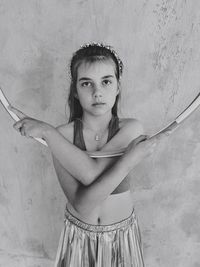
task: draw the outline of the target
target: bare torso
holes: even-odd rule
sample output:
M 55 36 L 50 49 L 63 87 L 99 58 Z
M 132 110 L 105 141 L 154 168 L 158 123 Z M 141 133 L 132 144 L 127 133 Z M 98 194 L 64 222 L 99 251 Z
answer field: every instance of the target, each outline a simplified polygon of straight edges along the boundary
M 105 225 L 115 223 L 120 221 L 128 217 L 131 213 L 133 209 L 133 205 L 130 190 L 117 194 L 112 194 L 104 201 L 91 212 L 89 216 L 85 218 L 85 217 L 80 216 L 74 209 L 70 203 L 70 202 L 67 203 L 67 207 L 70 212 L 76 217 L 82 221 L 83 221 L 90 224 L 99 225 Z
M 72 206 L 68 200 L 67 207 L 70 212 L 76 217 L 81 220 L 89 224 L 102 225 L 110 224 L 118 222 L 128 217 L 131 213 L 133 209 L 133 205 L 132 200 L 130 189 L 130 173 L 115 189 L 111 194 L 111 195 L 92 211 L 89 216 L 85 217 L 81 216 Z M 93 139 L 86 130 L 83 130 L 83 134 L 87 150 L 88 151 L 95 151 L 100 149 L 106 143 L 107 137 L 105 135 L 101 142 L 97 144 L 96 140 L 92 141 Z M 71 133 L 68 128 L 66 132 L 63 129 L 62 133 L 66 138 L 69 142 L 73 143 L 73 123 L 71 123 Z M 119 129 L 124 122 L 122 118 L 119 123 Z M 114 158 L 113 157 L 112 162 L 118 159 Z M 68 173 L 66 174 L 71 177 L 73 177 Z M 123 149 L 124 145 L 123 143 L 122 147 Z

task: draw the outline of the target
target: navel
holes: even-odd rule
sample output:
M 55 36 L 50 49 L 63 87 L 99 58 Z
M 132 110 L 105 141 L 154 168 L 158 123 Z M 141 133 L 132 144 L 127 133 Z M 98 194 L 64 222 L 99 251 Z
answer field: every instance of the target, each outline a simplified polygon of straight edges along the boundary
M 98 224 L 100 224 L 101 220 L 99 216 L 97 220 Z

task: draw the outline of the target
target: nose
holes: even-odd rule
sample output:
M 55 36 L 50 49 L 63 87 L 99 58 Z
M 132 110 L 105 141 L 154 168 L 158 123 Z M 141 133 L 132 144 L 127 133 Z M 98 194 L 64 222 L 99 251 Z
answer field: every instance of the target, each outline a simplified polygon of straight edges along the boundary
M 100 88 L 97 86 L 96 85 L 93 92 L 93 96 L 96 100 L 97 99 L 102 97 L 102 93 Z

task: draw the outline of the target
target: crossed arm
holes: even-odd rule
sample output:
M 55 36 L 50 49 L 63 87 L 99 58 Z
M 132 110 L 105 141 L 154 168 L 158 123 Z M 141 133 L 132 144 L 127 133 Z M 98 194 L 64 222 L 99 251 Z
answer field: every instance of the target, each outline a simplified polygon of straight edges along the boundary
M 69 145 L 66 139 L 62 140 L 61 136 L 57 136 L 58 139 L 56 141 L 56 133 L 53 137 L 51 133 L 46 139 L 51 150 L 55 169 L 60 183 L 66 196 L 73 206 L 80 214 L 85 215 L 87 214 L 100 203 L 107 198 L 110 194 L 121 182 L 138 162 L 137 158 L 129 153 L 125 153 L 125 155 L 119 158 L 96 159 L 92 159 L 83 151 L 71 144 Z M 102 148 L 102 151 L 111 150 L 119 144 L 119 140 L 123 139 L 125 143 L 120 142 L 122 147 L 127 146 L 129 142 L 144 132 L 140 124 L 135 120 L 126 124 L 126 126 L 108 143 Z M 132 161 L 129 160 L 131 156 Z M 71 176 L 68 176 L 70 172 Z M 67 149 L 68 144 L 69 148 Z
M 151 145 L 152 141 L 144 142 L 143 149 L 135 149 L 139 147 L 141 148 L 140 141 L 144 140 L 144 136 L 138 138 L 143 132 L 141 125 L 135 120 L 131 120 L 124 124 L 116 135 L 102 149 L 103 152 L 110 151 L 127 147 L 125 154 L 121 158 L 100 159 L 94 159 L 89 157 L 88 154 L 73 145 L 62 133 L 60 128 L 57 129 L 43 122 L 28 117 L 20 111 L 14 108 L 11 108 L 18 114 L 21 119 L 20 121 L 14 124 L 14 128 L 23 135 L 29 137 L 37 137 L 44 138 L 48 144 L 53 156 L 54 164 L 61 186 L 68 199 L 77 211 L 86 215 L 90 211 L 103 200 L 107 198 L 109 195 L 119 184 L 126 176 L 144 157 L 148 148 L 147 144 Z
M 61 165 L 74 177 L 82 184 L 88 186 L 99 177 L 99 175 L 105 171 L 107 167 L 108 167 L 116 161 L 111 158 L 106 158 L 94 159 L 89 157 L 88 154 L 78 148 L 69 142 L 62 134 L 62 128 L 58 127 L 57 130 L 51 130 L 46 132 L 45 138 L 52 153 L 54 158 L 58 160 Z M 134 120 L 130 120 L 125 126 L 121 128 L 119 132 L 106 144 L 101 148 L 101 151 L 110 151 L 124 147 L 127 147 L 130 142 L 137 137 L 143 133 L 143 129 L 141 125 L 138 121 Z

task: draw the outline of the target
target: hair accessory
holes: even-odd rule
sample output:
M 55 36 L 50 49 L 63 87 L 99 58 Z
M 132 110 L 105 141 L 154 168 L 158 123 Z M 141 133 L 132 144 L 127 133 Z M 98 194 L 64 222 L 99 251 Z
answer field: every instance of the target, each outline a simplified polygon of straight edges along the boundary
M 122 60 L 119 57 L 117 53 L 113 48 L 112 46 L 101 43 L 96 42 L 92 42 L 90 43 L 86 43 L 80 46 L 80 49 L 78 50 L 74 53 L 73 52 L 72 60 L 73 58 L 77 53 L 78 52 L 82 49 L 90 47 L 101 47 L 106 49 L 113 55 L 117 62 L 119 74 L 119 79 L 121 79 L 122 74 L 124 65 L 123 64 Z M 71 62 L 70 65 L 69 72 L 71 78 Z
M 114 56 L 117 59 L 119 71 L 120 77 L 121 77 L 123 70 L 123 63 L 122 61 L 115 50 L 114 50 L 112 46 L 101 43 L 95 42 L 90 42 L 92 43 L 88 43 L 81 45 L 80 49 L 81 48 L 84 48 L 96 46 L 104 48 L 110 51 Z

